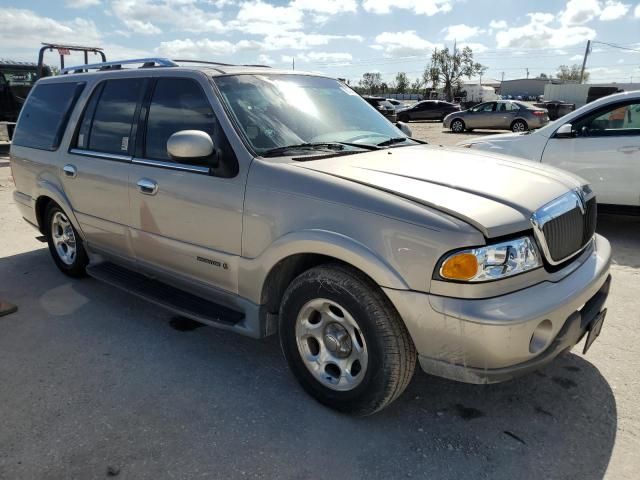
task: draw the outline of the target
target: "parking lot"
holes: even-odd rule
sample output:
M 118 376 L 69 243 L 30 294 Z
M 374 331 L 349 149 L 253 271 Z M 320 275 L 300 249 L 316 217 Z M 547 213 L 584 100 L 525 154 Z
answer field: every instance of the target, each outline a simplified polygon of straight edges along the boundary
M 602 334 L 585 357 L 580 346 L 541 371 L 507 383 L 484 386 L 466 385 L 417 373 L 404 395 L 387 409 L 372 417 L 356 418 L 340 415 L 317 404 L 304 393 L 288 370 L 275 337 L 258 341 L 174 318 L 171 313 L 93 279 L 71 280 L 56 270 L 45 244 L 35 238 L 37 233 L 20 218 L 13 204 L 8 158 L 0 153 L 0 299 L 18 304 L 19 312 L 0 318 L 0 479 L 59 478 L 257 478 L 310 479 L 475 478 L 636 479 L 640 470 L 640 436 L 638 328 L 640 304 L 640 218 L 600 216 L 598 231 L 609 238 L 614 247 L 613 284 L 608 304 L 609 312 Z M 411 123 L 414 136 L 437 144 L 452 145 L 478 133 L 457 135 L 442 131 L 441 123 Z

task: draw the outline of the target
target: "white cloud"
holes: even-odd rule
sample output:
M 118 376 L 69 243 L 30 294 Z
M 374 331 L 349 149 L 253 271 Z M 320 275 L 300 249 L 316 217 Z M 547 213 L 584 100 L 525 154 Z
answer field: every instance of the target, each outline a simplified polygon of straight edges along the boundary
M 489 27 L 496 30 L 505 29 L 508 27 L 507 22 L 504 20 L 492 20 L 489 25 Z
M 163 32 L 159 25 L 165 25 L 172 29 L 191 32 L 221 33 L 227 30 L 217 13 L 203 10 L 197 6 L 195 0 L 164 0 L 160 1 L 148 0 L 113 0 L 111 4 L 113 14 L 122 21 L 127 28 L 139 34 L 158 34 Z
M 580 25 L 589 22 L 598 16 L 601 12 L 600 2 L 597 0 L 569 0 L 566 5 L 565 10 L 559 13 L 560 20 L 563 25 Z
M 561 11 L 559 15 L 560 20 L 563 25 L 581 25 L 589 22 L 597 18 L 602 21 L 609 21 L 618 19 L 626 15 L 631 8 L 631 4 L 625 4 L 617 0 L 608 0 L 604 1 L 596 0 L 568 0 L 565 10 Z
M 296 60 L 300 59 L 303 61 L 307 62 L 339 64 L 344 64 L 349 62 L 352 60 L 352 56 L 350 53 L 340 52 L 322 52 L 312 51 L 314 52 L 304 53 L 295 56 Z
M 263 50 L 269 51 L 286 49 L 303 50 L 307 50 L 316 47 L 326 45 L 334 41 L 352 41 L 361 42 L 365 39 L 358 35 L 338 35 L 316 34 L 308 34 L 298 31 L 292 31 L 288 32 L 281 32 L 265 36 L 260 43 Z
M 304 10 L 312 12 L 332 15 L 340 13 L 352 12 L 356 12 L 357 8 L 357 4 L 355 0 L 293 0 L 290 4 L 290 6 L 299 10 Z
M 442 45 L 433 43 L 418 36 L 414 30 L 399 32 L 384 32 L 376 36 L 375 43 L 372 47 L 383 51 L 385 57 L 400 56 L 427 55 L 431 53 L 433 49 L 442 47 Z
M 546 13 L 528 13 L 529 23 L 522 26 L 509 28 L 496 33 L 496 41 L 498 48 L 559 48 L 576 45 L 584 42 L 589 39 L 593 39 L 596 34 L 595 30 L 584 26 L 568 26 L 566 25 L 555 28 L 549 25 L 554 21 L 554 15 Z
M 269 65 L 275 63 L 274 59 L 268 55 L 264 54 L 260 54 L 257 58 L 257 62 L 260 64 Z
M 618 19 L 626 15 L 632 5 L 622 3 L 617 1 L 607 1 L 605 5 L 600 14 L 599 19 L 603 21 L 610 21 Z
M 65 0 L 65 7 L 70 8 L 85 8 L 91 6 L 99 5 L 101 3 L 100 0 Z
M 235 20 L 228 23 L 229 27 L 249 34 L 262 35 L 276 34 L 283 31 L 297 30 L 303 28 L 303 19 L 304 15 L 302 11 L 296 8 L 289 6 L 275 6 L 260 0 L 251 0 L 242 3 L 238 12 Z
M 443 32 L 446 32 L 445 41 L 452 41 L 456 40 L 463 41 L 476 36 L 484 32 L 485 31 L 478 27 L 473 27 L 463 24 L 459 24 L 455 25 L 452 25 L 443 29 Z
M 260 50 L 260 43 L 244 40 L 234 43 L 224 40 L 214 41 L 207 39 L 203 39 L 193 40 L 188 38 L 186 39 L 178 39 L 170 41 L 161 42 L 159 47 L 155 50 L 157 54 L 173 58 L 196 59 L 204 60 L 214 58 L 223 58 L 234 54 L 240 51 Z
M 570 61 L 575 62 L 582 61 L 583 59 L 583 55 L 578 54 L 569 58 Z
M 489 48 L 485 45 L 480 43 L 466 42 L 460 42 L 457 44 L 457 48 L 461 49 L 465 47 L 469 47 L 473 52 L 475 54 L 486 52 Z
M 42 40 L 43 32 L 46 32 L 46 38 L 52 42 L 67 43 L 73 44 L 78 43 L 78 39 L 82 39 L 82 43 L 93 45 L 99 44 L 101 39 L 100 33 L 93 21 L 80 18 L 71 19 L 67 21 L 59 21 L 46 17 L 41 16 L 30 10 L 11 8 L 1 8 L 0 13 L 0 44 L 5 49 L 15 48 L 26 49 L 32 49 L 32 58 L 35 58 L 35 49 L 39 47 Z
M 640 18 L 640 2 L 635 8 L 634 13 L 634 17 L 636 18 Z
M 390 13 L 392 8 L 410 10 L 417 14 L 421 14 L 431 16 L 436 14 L 449 12 L 452 8 L 452 0 L 363 0 L 362 6 L 366 11 L 378 14 L 386 14 Z

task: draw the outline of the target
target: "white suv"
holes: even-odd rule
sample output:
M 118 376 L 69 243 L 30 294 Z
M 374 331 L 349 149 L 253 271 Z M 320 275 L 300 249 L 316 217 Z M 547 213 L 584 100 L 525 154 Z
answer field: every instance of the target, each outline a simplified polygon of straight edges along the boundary
M 536 131 L 524 133 L 487 136 L 460 143 L 460 146 L 517 156 L 561 168 L 583 177 L 595 190 L 601 211 L 612 210 L 619 212 L 640 214 L 640 90 L 611 95 L 590 103 Z

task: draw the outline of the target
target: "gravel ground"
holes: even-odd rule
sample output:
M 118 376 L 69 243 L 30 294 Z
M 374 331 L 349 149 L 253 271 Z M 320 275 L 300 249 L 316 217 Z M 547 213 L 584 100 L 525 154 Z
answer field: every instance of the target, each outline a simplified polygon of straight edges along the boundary
M 166 311 L 92 279 L 74 281 L 57 272 L 45 246 L 34 238 L 36 232 L 21 220 L 12 201 L 8 162 L 0 157 L 0 298 L 19 304 L 19 311 L 0 320 L 0 479 L 76 479 L 253 478 L 312 479 L 478 478 L 497 479 L 636 479 L 640 470 L 640 436 L 638 328 L 640 305 L 640 219 L 601 216 L 599 228 L 614 244 L 613 284 L 604 332 L 585 357 L 576 349 L 539 372 L 504 384 L 485 386 L 465 385 L 417 373 L 404 395 L 390 407 L 374 417 L 357 419 L 337 414 L 318 405 L 301 390 L 287 370 L 275 337 L 257 341 L 176 319 Z M 421 137 L 438 144 L 452 137 L 437 124 L 411 124 Z

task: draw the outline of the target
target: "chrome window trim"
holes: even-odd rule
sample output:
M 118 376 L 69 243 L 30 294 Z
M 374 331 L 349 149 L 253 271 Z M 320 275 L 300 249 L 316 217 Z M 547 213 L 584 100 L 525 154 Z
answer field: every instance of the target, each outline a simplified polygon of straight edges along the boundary
M 155 160 L 137 158 L 133 158 L 132 163 L 140 165 L 150 166 L 188 172 L 209 175 L 211 171 L 209 167 L 176 163 L 177 162 L 170 162 Z
M 543 230 L 544 225 L 548 222 L 576 208 L 580 209 L 583 215 L 585 214 L 587 186 L 573 190 L 553 200 L 539 209 L 531 216 L 530 221 L 533 227 L 534 235 L 540 246 L 548 263 L 554 266 L 558 265 L 581 253 L 593 242 L 593 238 L 579 249 L 561 260 L 554 260 L 550 252 Z
M 79 149 L 77 148 L 73 148 L 69 150 L 69 153 L 79 155 L 94 157 L 109 160 L 124 162 L 132 162 L 132 156 L 109 153 L 90 150 Z

